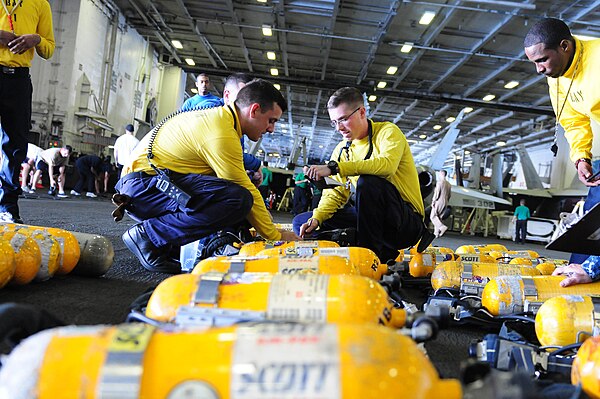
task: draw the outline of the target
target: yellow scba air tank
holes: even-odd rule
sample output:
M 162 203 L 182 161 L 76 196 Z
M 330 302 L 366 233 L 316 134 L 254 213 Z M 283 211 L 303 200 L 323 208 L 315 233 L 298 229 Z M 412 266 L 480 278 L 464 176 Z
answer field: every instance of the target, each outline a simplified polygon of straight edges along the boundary
M 451 260 L 455 258 L 454 252 L 451 249 L 442 247 L 431 247 L 431 246 L 421 253 L 417 252 L 416 248 L 412 248 L 409 255 L 410 259 L 408 263 L 409 267 L 409 274 L 413 277 L 425 277 L 431 275 L 436 265 L 442 262 Z
M 458 254 L 457 252 L 457 260 L 468 263 L 496 263 L 496 259 L 486 253 L 470 253 Z
M 236 256 L 232 257 L 220 256 L 205 259 L 199 262 L 192 272 L 192 274 L 201 274 L 209 272 L 234 273 L 255 272 L 278 273 L 290 274 L 299 273 L 336 274 L 351 274 L 358 275 L 359 273 L 356 267 L 346 259 L 338 256 L 289 257 L 284 256 L 270 257 L 265 256 L 245 257 Z
M 14 276 L 16 267 L 15 260 L 15 254 L 13 249 L 9 241 L 5 238 L 0 238 L 0 288 L 4 287 Z
M 353 275 L 318 275 L 300 274 L 294 275 L 255 273 L 227 274 L 210 273 L 202 275 L 178 275 L 169 278 L 160 283 L 151 296 L 146 311 L 147 316 L 163 322 L 171 322 L 187 308 L 179 309 L 190 304 L 198 308 L 214 308 L 255 312 L 256 319 L 263 319 L 314 322 L 338 322 L 377 323 L 393 327 L 403 327 L 406 320 L 406 312 L 402 309 L 396 309 L 391 305 L 387 294 L 381 285 L 366 277 Z
M 295 399 L 389 398 L 457 399 L 463 397 L 459 380 L 442 380 L 431 363 L 412 340 L 390 329 L 374 325 L 262 323 L 200 330 L 162 331 L 147 325 L 131 324 L 116 326 L 66 327 L 43 331 L 23 341 L 5 360 L 0 371 L 0 396 L 24 398 L 35 392 L 36 399 L 75 398 L 79 399 L 112 398 L 188 398 L 221 399 L 262 398 Z
M 76 265 L 80 257 L 80 250 L 78 242 L 74 235 L 70 232 L 62 229 L 39 226 L 35 226 L 16 224 L 6 224 L 3 229 L 10 230 L 17 230 L 25 228 L 31 230 L 44 232 L 50 235 L 58 242 L 61 255 L 60 260 L 59 267 L 55 274 L 59 275 L 64 275 L 70 273 Z
M 576 357 L 573 363 L 571 371 L 571 381 L 573 385 L 581 385 L 584 392 L 592 399 L 600 399 L 600 385 L 598 382 L 600 379 L 600 337 L 596 336 L 585 341 L 579 349 Z
M 487 254 L 492 251 L 497 251 L 504 252 L 508 251 L 504 245 L 498 244 L 490 244 L 486 245 L 464 245 L 457 248 L 455 252 L 457 254 Z
M 276 247 L 287 248 L 305 248 L 302 250 L 303 255 L 315 248 L 339 247 L 339 245 L 333 241 L 320 240 L 316 241 L 257 241 L 245 244 L 241 247 L 239 254 L 241 256 L 252 256 L 256 255 L 262 250 Z
M 111 242 L 105 237 L 100 235 L 77 232 L 71 232 L 74 236 L 79 244 L 80 252 L 80 258 L 72 273 L 78 275 L 93 277 L 97 277 L 106 273 L 113 264 L 114 254 L 114 250 Z
M 432 287 L 436 290 L 443 287 L 448 288 L 460 288 L 470 294 L 480 294 L 478 286 L 481 290 L 490 279 L 502 275 L 541 275 L 535 267 L 497 263 L 472 263 L 456 261 L 446 261 L 439 264 L 432 273 L 431 280 Z
M 319 247 L 310 250 L 314 251 L 314 255 L 339 256 L 348 259 L 351 263 L 355 265 L 361 275 L 372 278 L 376 280 L 380 280 L 382 276 L 387 273 L 387 264 L 382 264 L 375 253 L 369 249 L 360 247 Z M 311 255 L 308 253 L 303 253 L 303 248 L 291 247 L 284 248 L 278 247 L 261 250 L 257 255 L 261 256 L 294 255 L 302 256 Z
M 37 243 L 31 238 L 21 231 L 1 231 L 0 236 L 9 242 L 14 252 L 15 272 L 10 284 L 22 285 L 30 283 L 35 277 L 39 271 L 42 260 L 41 252 Z
M 41 263 L 38 271 L 35 277 L 35 281 L 44 281 L 50 279 L 56 272 L 60 266 L 61 257 L 60 244 L 49 234 L 43 231 L 30 228 L 18 228 L 15 230 L 33 239 L 39 247 L 41 255 Z
M 518 313 L 526 311 L 536 313 L 542 303 L 550 298 L 561 295 L 573 295 L 600 294 L 600 282 L 586 284 L 582 284 L 566 287 L 561 287 L 560 282 L 565 278 L 562 276 L 534 276 L 530 277 L 510 276 L 501 276 L 492 280 L 486 285 L 482 294 L 482 305 L 486 308 L 494 315 L 502 315 Z
M 575 295 L 561 295 L 549 299 L 542 304 L 536 315 L 535 324 L 536 334 L 540 343 L 544 346 L 564 346 L 583 341 L 593 335 L 595 336 L 600 335 L 600 297 L 595 297 Z

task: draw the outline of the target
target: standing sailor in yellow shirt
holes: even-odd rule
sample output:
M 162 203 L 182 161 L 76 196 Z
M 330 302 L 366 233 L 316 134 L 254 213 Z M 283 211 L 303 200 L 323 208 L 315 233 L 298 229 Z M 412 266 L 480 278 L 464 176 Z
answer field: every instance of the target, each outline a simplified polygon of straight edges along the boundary
M 414 245 L 420 240 L 418 249 L 421 253 L 435 237 L 424 225 L 424 207 L 416 168 L 406 137 L 395 124 L 388 122 L 373 122 L 367 118 L 362 94 L 356 88 L 347 87 L 337 90 L 330 98 L 327 105 L 332 127 L 336 128 L 344 139 L 335 148 L 328 165 L 312 165 L 306 175 L 315 181 L 329 175 L 343 184 L 332 189 L 324 189 L 317 209 L 296 216 L 293 221 L 294 230 L 302 236 L 312 233 L 318 228 L 322 231 L 334 229 L 355 228 L 359 245 L 373 250 L 383 262 L 396 259 L 399 250 Z M 350 206 L 351 185 L 357 188 L 355 206 Z
M 570 146 L 570 158 L 574 164 L 580 181 L 590 187 L 583 211 L 587 211 L 600 200 L 600 178 L 591 178 L 593 174 L 600 171 L 600 158 L 593 160 L 592 149 L 593 134 L 590 123 L 592 119 L 600 124 L 600 39 L 585 41 L 573 37 L 568 27 L 563 21 L 553 18 L 546 18 L 534 25 L 525 37 L 524 44 L 526 57 L 535 64 L 538 73 L 547 76 L 550 97 L 557 121 L 565 130 L 565 136 Z M 586 259 L 587 255 L 572 254 L 571 263 L 581 263 Z
M 258 141 L 265 132 L 273 132 L 275 124 L 287 107 L 286 101 L 278 90 L 269 82 L 255 79 L 240 90 L 234 103 L 227 106 L 181 112 L 159 124 L 144 137 L 131 155 L 129 164 L 124 167 L 122 176 L 116 186 L 118 192 L 131 198 L 131 202 L 126 207 L 128 214 L 140 222 L 126 231 L 122 238 L 127 246 L 138 258 L 143 266 L 150 271 L 173 273 L 181 272 L 179 263 L 171 259 L 168 254 L 171 249 L 209 236 L 223 229 L 238 226 L 246 220 L 267 240 L 299 240 L 293 232 L 277 230 L 259 191 L 249 178 L 244 168 L 242 148 L 240 141 L 243 133 L 252 141 Z
M 47 59 L 52 56 L 55 46 L 50 5 L 47 0 L 24 0 L 8 1 L 2 0 L 0 10 L 0 121 L 2 125 L 2 162 L 0 166 L 0 221 L 21 222 L 18 205 L 18 196 L 22 193 L 19 182 L 20 167 L 27 153 L 27 135 L 31 127 L 31 111 L 32 87 L 29 70 L 35 50 L 42 58 Z

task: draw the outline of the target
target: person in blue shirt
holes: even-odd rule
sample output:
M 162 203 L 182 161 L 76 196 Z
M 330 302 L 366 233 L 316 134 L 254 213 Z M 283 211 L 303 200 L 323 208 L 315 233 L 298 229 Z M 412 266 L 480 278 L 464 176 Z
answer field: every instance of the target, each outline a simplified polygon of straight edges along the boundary
M 553 275 L 561 276 L 565 276 L 565 279 L 561 281 L 560 285 L 563 287 L 567 287 L 572 285 L 579 284 L 589 283 L 600 280 L 600 256 L 590 256 L 581 264 L 572 263 L 566 266 L 557 267 L 553 273 Z
M 197 108 L 211 107 L 229 105 L 233 105 L 239 91 L 249 82 L 253 80 L 253 77 L 244 73 L 236 73 L 229 76 L 226 80 L 223 92 L 223 98 L 218 97 L 211 94 L 206 91 L 207 94 L 202 96 L 197 95 L 187 100 L 180 109 L 182 111 L 188 111 Z M 241 143 L 245 170 L 253 173 L 248 173 L 251 180 L 257 186 L 261 184 L 263 180 L 263 175 L 261 169 L 261 161 L 253 155 L 245 152 L 244 138 L 242 135 Z M 199 74 L 196 84 L 200 95 L 202 86 L 207 91 L 210 83 L 206 74 Z M 201 79 L 203 75 L 207 80 Z
M 214 105 L 215 106 L 222 105 L 222 99 L 214 95 L 209 92 L 210 84 L 210 79 L 206 74 L 202 73 L 197 76 L 196 81 L 196 86 L 199 93 L 185 101 L 180 110 L 190 110 L 200 106 Z
M 531 217 L 529 209 L 525 204 L 525 200 L 521 198 L 520 204 L 515 210 L 513 220 L 516 221 L 516 234 L 515 241 L 524 245 L 527 233 L 527 220 Z

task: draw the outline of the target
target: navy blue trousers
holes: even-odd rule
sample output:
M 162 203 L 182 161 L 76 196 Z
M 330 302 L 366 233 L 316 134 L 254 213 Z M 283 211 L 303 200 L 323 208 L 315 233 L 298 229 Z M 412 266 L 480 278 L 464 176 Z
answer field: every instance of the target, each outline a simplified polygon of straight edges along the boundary
M 417 244 L 425 228 L 422 217 L 414 211 L 410 205 L 403 200 L 394 185 L 381 177 L 370 175 L 362 175 L 358 180 L 356 191 L 356 206 L 347 206 L 339 210 L 329 219 L 324 222 L 320 228 L 321 231 L 352 227 L 357 229 L 358 245 L 373 250 L 382 262 L 397 258 L 398 250 Z M 292 221 L 294 233 L 299 234 L 300 226 L 312 216 L 312 212 L 306 212 L 296 216 Z
M 21 165 L 26 156 L 27 148 L 27 138 L 31 125 L 32 84 L 26 68 L 19 70 L 25 73 L 18 73 L 11 75 L 0 72 L 0 119 L 2 124 L 1 137 L 2 156 L 0 166 L 0 212 L 10 212 L 14 218 L 20 218 L 18 204 L 18 196 L 22 193 L 19 180 Z
M 227 227 L 238 226 L 245 220 L 253 205 L 253 197 L 248 190 L 232 182 L 215 177 L 195 174 L 182 175 L 178 174 L 173 174 L 170 179 L 178 186 L 192 196 L 185 208 L 156 188 L 157 176 L 133 177 L 134 173 L 122 177 L 117 183 L 116 189 L 119 193 L 128 195 L 133 199 L 131 204 L 127 207 L 128 214 L 136 220 L 142 222 L 145 230 L 153 244 L 159 248 L 171 244 L 181 246 L 210 235 Z

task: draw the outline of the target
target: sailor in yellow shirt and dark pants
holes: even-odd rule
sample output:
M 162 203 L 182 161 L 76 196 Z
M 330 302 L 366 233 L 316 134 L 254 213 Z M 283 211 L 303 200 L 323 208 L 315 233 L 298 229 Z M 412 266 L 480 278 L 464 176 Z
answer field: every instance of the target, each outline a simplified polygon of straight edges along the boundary
M 2 0 L 0 10 L 0 120 L 2 127 L 2 162 L 0 166 L 0 221 L 11 222 L 21 222 L 18 205 L 18 196 L 22 193 L 19 182 L 20 169 L 27 152 L 27 135 L 31 127 L 31 113 L 32 87 L 29 70 L 35 52 L 44 59 L 51 58 L 55 47 L 51 9 L 47 0 L 28 0 L 6 1 Z
M 120 194 L 128 196 L 132 200 L 125 208 L 130 216 L 140 222 L 126 231 L 122 238 L 129 249 L 136 255 L 143 267 L 152 271 L 171 273 L 180 273 L 180 264 L 168 257 L 172 247 L 178 247 L 210 236 L 221 230 L 238 226 L 247 220 L 266 240 L 299 240 L 298 236 L 289 231 L 277 230 L 260 193 L 245 171 L 240 140 L 243 133 L 252 141 L 257 141 L 266 132 L 273 132 L 275 124 L 288 105 L 279 91 L 269 82 L 255 79 L 240 90 L 234 104 L 220 107 L 182 112 L 160 123 L 144 137 L 131 155 L 115 188 Z

